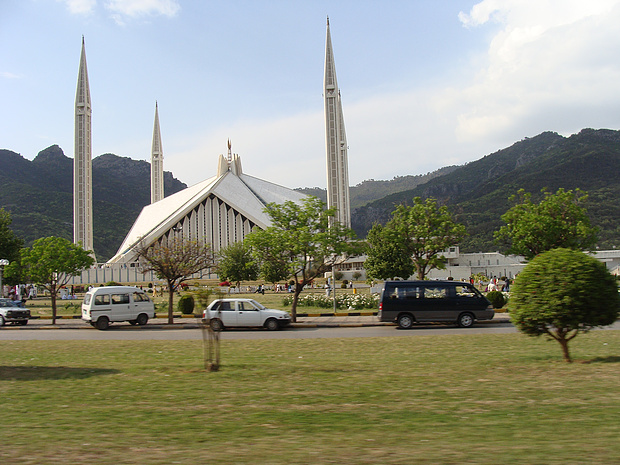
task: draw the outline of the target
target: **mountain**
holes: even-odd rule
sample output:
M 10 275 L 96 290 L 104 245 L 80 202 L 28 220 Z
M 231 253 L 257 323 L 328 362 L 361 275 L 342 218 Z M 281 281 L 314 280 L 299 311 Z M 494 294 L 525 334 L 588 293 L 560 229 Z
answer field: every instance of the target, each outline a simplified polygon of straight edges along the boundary
M 469 234 L 460 245 L 463 252 L 496 250 L 498 246 L 493 240 L 493 232 L 503 225 L 501 217 L 512 205 L 508 198 L 522 188 L 532 193 L 534 202 L 542 198 L 541 189 L 546 188 L 553 193 L 559 188 L 584 190 L 589 193 L 588 211 L 592 224 L 599 227 L 599 247 L 611 248 L 620 242 L 620 207 L 617 201 L 620 189 L 617 173 L 620 168 L 620 131 L 586 129 L 567 138 L 551 132 L 546 132 L 534 137 L 524 139 L 507 148 L 486 156 L 409 190 L 393 194 L 355 209 L 352 213 L 352 227 L 363 238 L 374 222 L 385 224 L 397 204 L 410 203 L 415 196 L 436 198 L 439 203 L 447 205 L 458 221 L 465 224 Z
M 493 240 L 493 232 L 503 225 L 500 217 L 512 206 L 508 198 L 522 188 L 532 193 L 535 201 L 540 199 L 542 187 L 554 193 L 558 188 L 573 189 L 579 188 L 589 193 L 587 209 L 593 224 L 599 228 L 599 248 L 611 248 L 620 244 L 620 182 L 616 174 L 620 171 L 620 131 L 586 129 L 567 138 L 552 132 L 547 132 L 517 142 L 511 146 L 464 165 L 447 167 L 424 175 L 404 175 L 389 181 L 367 180 L 351 188 L 352 227 L 362 239 L 375 221 L 383 224 L 388 221 L 396 205 L 411 202 L 414 197 L 431 197 L 448 206 L 456 220 L 466 225 L 469 235 L 459 244 L 462 252 L 495 251 L 500 247 Z M 65 156 L 60 147 L 54 145 L 42 151 L 32 162 L 9 150 L 0 150 L 0 206 L 10 212 L 13 219 L 12 230 L 29 245 L 37 238 L 54 235 L 73 239 L 73 160 Z M 105 153 L 93 159 L 94 247 L 98 260 L 103 261 L 114 255 L 143 207 L 150 203 L 150 163 Z M 164 172 L 164 185 L 167 196 L 187 187 L 169 172 Z M 325 199 L 325 190 L 317 188 L 297 190 Z
M 382 198 L 394 193 L 410 190 L 435 178 L 449 173 L 459 168 L 458 166 L 448 166 L 423 175 L 408 175 L 395 177 L 391 180 L 376 180 L 372 179 L 363 181 L 355 186 L 350 186 L 350 200 L 351 208 L 355 209 L 371 202 Z M 327 191 L 323 188 L 315 187 L 313 188 L 302 188 L 294 189 L 307 195 L 311 195 L 319 198 L 327 203 Z
M 73 160 L 65 156 L 61 148 L 55 144 L 40 152 L 34 160 L 30 161 L 9 150 L 0 150 L 0 206 L 11 213 L 13 231 L 29 245 L 37 238 L 53 235 L 73 239 Z M 92 159 L 94 228 L 94 248 L 98 261 L 104 261 L 113 256 L 143 207 L 150 203 L 150 164 L 145 161 L 139 161 L 110 154 L 105 154 Z M 164 187 L 166 196 L 179 191 L 188 186 L 173 177 L 170 172 L 164 172 Z

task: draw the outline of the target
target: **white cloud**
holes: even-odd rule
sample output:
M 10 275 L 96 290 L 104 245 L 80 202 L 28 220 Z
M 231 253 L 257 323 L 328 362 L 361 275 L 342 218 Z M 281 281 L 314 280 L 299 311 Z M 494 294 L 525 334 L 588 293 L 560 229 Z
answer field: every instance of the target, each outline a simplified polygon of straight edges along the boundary
M 0 77 L 7 79 L 18 79 L 22 77 L 13 73 L 4 71 L 0 71 Z
M 615 102 L 617 108 L 620 103 L 620 37 L 617 33 L 617 25 L 620 18 L 620 2 L 616 0 L 583 1 L 579 0 L 539 0 L 535 2 L 484 0 L 473 7 L 469 14 L 461 13 L 459 17 L 465 26 L 481 25 L 494 18 L 501 23 L 501 29 L 490 42 L 485 69 L 480 70 L 474 82 L 457 92 L 451 104 L 454 110 L 459 111 L 456 133 L 460 141 L 510 134 L 517 138 L 532 134 L 528 131 L 539 131 L 541 123 L 549 130 L 570 131 L 589 125 L 580 112 L 585 108 Z
M 133 18 L 146 15 L 161 15 L 169 17 L 175 16 L 181 7 L 176 0 L 107 0 L 105 7 L 113 13 L 113 16 L 121 15 Z
M 68 9 L 71 14 L 82 14 L 82 15 L 91 13 L 94 9 L 96 5 L 96 0 L 57 0 L 66 4 Z

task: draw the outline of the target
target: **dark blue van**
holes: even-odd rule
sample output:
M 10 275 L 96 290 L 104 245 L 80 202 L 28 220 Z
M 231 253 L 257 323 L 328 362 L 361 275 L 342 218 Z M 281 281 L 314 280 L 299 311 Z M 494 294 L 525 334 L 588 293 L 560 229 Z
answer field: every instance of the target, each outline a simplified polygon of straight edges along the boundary
M 494 310 L 489 300 L 484 296 L 472 284 L 455 281 L 386 281 L 381 292 L 378 316 L 380 321 L 391 322 L 396 322 L 400 328 L 407 329 L 412 327 L 414 323 L 433 322 L 452 322 L 463 328 L 471 327 L 476 320 L 491 320 L 494 316 Z

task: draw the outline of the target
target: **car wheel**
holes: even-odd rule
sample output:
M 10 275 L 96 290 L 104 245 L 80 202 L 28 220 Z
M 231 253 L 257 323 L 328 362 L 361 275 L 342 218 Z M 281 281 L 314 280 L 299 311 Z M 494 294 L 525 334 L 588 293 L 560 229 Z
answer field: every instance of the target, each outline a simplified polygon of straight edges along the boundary
M 214 331 L 222 331 L 224 328 L 223 324 L 222 324 L 221 320 L 217 319 L 211 319 L 210 324 L 211 329 Z
M 269 318 L 264 324 L 265 328 L 270 331 L 274 331 L 280 329 L 280 326 L 277 320 L 273 318 Z
M 413 326 L 414 322 L 414 318 L 409 314 L 403 314 L 398 317 L 398 324 L 399 328 L 404 329 L 409 329 Z
M 109 320 L 107 317 L 103 316 L 97 320 L 95 327 L 99 330 L 107 330 L 109 327 Z
M 29 320 L 22 320 L 24 321 L 20 321 L 19 324 L 23 326 L 27 325 L 28 321 Z
M 143 313 L 143 314 L 138 315 L 137 319 L 136 320 L 137 324 L 141 326 L 146 325 L 148 321 L 148 315 L 147 315 Z
M 0 316 L 0 327 L 5 325 L 5 321 L 3 316 L 1 314 Z
M 471 327 L 474 323 L 474 318 L 472 314 L 468 313 L 465 313 L 460 315 L 457 322 L 459 327 L 466 328 Z

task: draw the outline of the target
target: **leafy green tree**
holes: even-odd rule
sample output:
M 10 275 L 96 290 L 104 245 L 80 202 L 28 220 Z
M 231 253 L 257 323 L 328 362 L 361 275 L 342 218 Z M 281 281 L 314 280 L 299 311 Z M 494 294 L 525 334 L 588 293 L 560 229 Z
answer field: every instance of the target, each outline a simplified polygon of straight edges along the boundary
M 372 235 L 369 241 L 370 247 L 369 256 L 374 257 L 370 264 L 377 270 L 383 270 L 383 276 L 390 277 L 406 275 L 409 270 L 404 264 L 403 258 L 409 258 L 412 262 L 418 279 L 423 280 L 431 269 L 445 269 L 445 257 L 440 253 L 456 243 L 465 235 L 465 227 L 461 224 L 454 222 L 446 206 L 438 206 L 435 199 L 429 198 L 423 201 L 420 197 L 415 197 L 411 206 L 399 205 L 393 213 L 392 217 L 384 227 L 376 229 L 376 237 Z M 400 252 L 403 257 L 397 257 Z
M 81 247 L 64 238 L 58 237 L 47 237 L 36 240 L 30 248 L 22 248 L 21 253 L 21 264 L 24 274 L 28 281 L 41 285 L 50 292 L 52 308 L 52 324 L 55 324 L 56 316 L 56 301 L 59 290 L 69 282 L 73 276 L 80 274 L 83 270 L 93 265 L 92 251 L 85 250 Z
M 264 230 L 255 230 L 246 237 L 246 242 L 252 248 L 252 252 L 260 263 L 271 263 L 274 268 L 285 267 L 288 277 L 292 277 L 295 283 L 291 314 L 294 322 L 296 319 L 296 309 L 299 296 L 305 285 L 309 284 L 316 278 L 331 270 L 332 266 L 361 251 L 360 243 L 354 241 L 355 233 L 334 220 L 335 208 L 325 209 L 325 204 L 314 196 L 303 200 L 301 205 L 288 201 L 282 204 L 271 203 L 264 209 L 271 219 L 272 225 Z
M 136 253 L 144 271 L 153 271 L 158 278 L 166 280 L 169 297 L 168 302 L 168 324 L 174 324 L 173 309 L 174 293 L 180 284 L 190 279 L 193 274 L 214 266 L 214 259 L 209 245 L 204 242 L 171 237 L 148 246 L 143 240 L 136 248 Z
M 514 323 L 521 332 L 531 336 L 545 335 L 559 342 L 562 348 L 564 361 L 571 362 L 567 343 L 581 332 L 586 332 L 595 327 L 609 325 L 615 322 L 620 313 L 620 299 L 615 278 L 607 270 L 605 264 L 582 252 L 564 248 L 559 248 L 542 253 L 529 262 L 515 280 L 508 305 Z
M 386 280 L 398 277 L 404 279 L 406 279 L 413 274 L 415 268 L 413 263 L 403 241 L 395 241 L 385 232 L 385 228 L 376 222 L 367 235 L 367 259 L 364 264 L 368 277 L 372 279 Z
M 242 242 L 236 242 L 221 250 L 218 254 L 216 269 L 220 279 L 223 280 L 235 282 L 238 289 L 241 281 L 255 280 L 257 278 L 259 269 L 257 264 L 253 259 L 250 248 Z
M 259 264 L 259 274 L 265 281 L 274 285 L 280 281 L 285 280 L 289 275 L 288 263 L 284 260 L 275 260 L 271 261 L 267 259 Z
M 587 200 L 587 194 L 579 189 L 566 191 L 561 188 L 554 194 L 550 193 L 543 189 L 544 198 L 537 204 L 532 202 L 531 195 L 522 189 L 518 191 L 517 196 L 512 196 L 510 200 L 518 202 L 500 218 L 507 224 L 495 232 L 495 239 L 511 244 L 507 252 L 525 256 L 528 260 L 543 252 L 556 248 L 568 248 L 576 250 L 586 250 L 592 248 L 597 242 L 597 229 L 591 226 L 584 204 Z
M 18 260 L 20 256 L 20 251 L 23 245 L 23 240 L 15 235 L 13 231 L 9 228 L 12 222 L 11 214 L 3 209 L 5 208 L 0 208 L 0 259 L 6 259 L 10 262 Z

